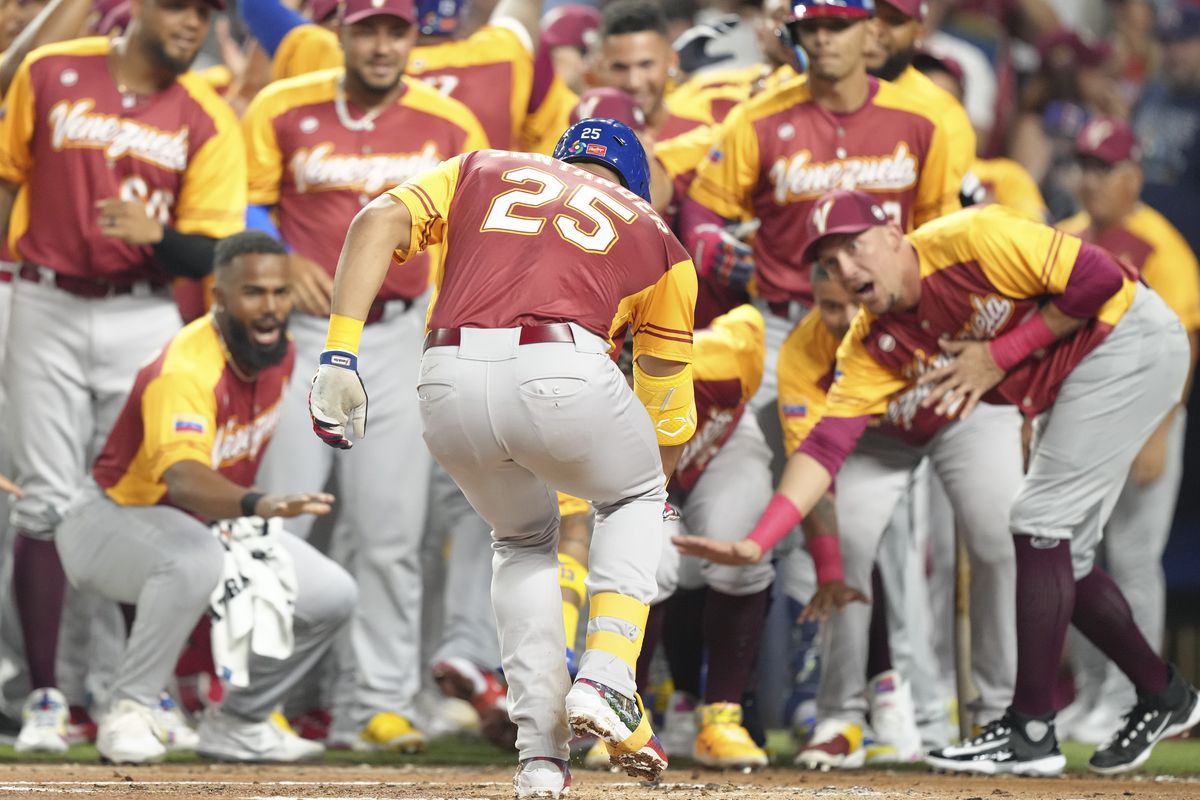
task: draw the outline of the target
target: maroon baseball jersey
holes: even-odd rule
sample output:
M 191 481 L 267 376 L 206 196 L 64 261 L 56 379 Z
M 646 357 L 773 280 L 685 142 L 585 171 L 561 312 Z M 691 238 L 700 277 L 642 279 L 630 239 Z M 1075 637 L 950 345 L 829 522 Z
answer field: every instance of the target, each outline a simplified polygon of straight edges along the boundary
M 643 353 L 690 363 L 696 270 L 679 242 L 649 204 L 623 187 L 550 157 L 486 149 L 457 157 L 389 192 L 409 209 L 413 220 L 411 250 L 444 241 L 447 252 L 429 322 L 431 328 L 475 327 L 496 328 L 574 322 L 604 338 L 629 324 L 634 336 L 635 356 Z M 399 254 L 404 261 L 412 252 Z
M 162 476 L 172 465 L 185 460 L 199 461 L 240 486 L 253 486 L 262 454 L 278 423 L 279 404 L 292 372 L 295 348 L 290 345 L 284 360 L 260 372 L 253 381 L 244 381 L 229 363 L 213 317 L 208 314 L 183 328 L 153 361 L 139 371 L 130 394 L 93 468 L 93 477 L 110 498 L 122 505 L 170 505 Z
M 280 233 L 294 250 L 334 274 L 347 228 L 361 207 L 383 192 L 459 153 L 488 146 L 479 122 L 466 107 L 412 78 L 404 77 L 405 90 L 396 103 L 371 120 L 369 130 L 351 130 L 342 122 L 337 109 L 338 83 L 345 71 L 340 67 L 273 83 L 256 96 L 243 120 L 250 171 L 250 203 L 276 206 Z M 423 255 L 409 269 L 390 271 L 379 295 L 380 300 L 417 297 L 426 289 L 430 270 L 428 257 Z M 361 119 L 365 113 L 346 100 L 346 114 L 353 119 Z
M 887 83 L 871 80 L 868 100 L 856 112 L 833 114 L 813 101 L 806 76 L 799 76 L 738 105 L 723 123 L 716 143 L 698 169 L 688 195 L 726 220 L 760 219 L 761 225 L 753 241 L 758 295 L 772 303 L 796 299 L 812 305 L 809 265 L 798 262 L 807 234 L 803 223 L 816 199 L 834 189 L 855 189 L 872 194 L 894 222 L 907 230 L 958 208 L 961 176 L 956 177 L 949 161 L 949 147 L 934 114 L 918 98 Z
M 98 223 L 97 201 L 114 197 L 143 203 L 148 214 L 184 233 L 222 238 L 244 229 L 247 166 L 238 122 L 230 109 L 197 74 L 184 74 L 163 91 L 147 96 L 120 93 L 109 69 L 110 39 L 97 37 L 69 41 L 36 49 L 22 64 L 4 101 L 4 117 L 0 127 L 0 179 L 21 186 L 10 222 L 9 241 L 19 257 L 71 276 L 145 278 L 161 274 L 150 247 L 131 245 L 103 234 Z

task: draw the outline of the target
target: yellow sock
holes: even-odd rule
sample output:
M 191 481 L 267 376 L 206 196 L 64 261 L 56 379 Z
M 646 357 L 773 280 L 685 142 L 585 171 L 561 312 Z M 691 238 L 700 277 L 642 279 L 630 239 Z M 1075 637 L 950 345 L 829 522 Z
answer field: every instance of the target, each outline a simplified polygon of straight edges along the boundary
M 581 605 L 586 594 L 585 582 L 588 570 L 576 559 L 571 556 L 560 553 L 558 557 L 559 565 L 559 587 L 574 595 L 573 599 L 563 599 L 562 609 L 566 645 L 574 651 L 577 637 Z

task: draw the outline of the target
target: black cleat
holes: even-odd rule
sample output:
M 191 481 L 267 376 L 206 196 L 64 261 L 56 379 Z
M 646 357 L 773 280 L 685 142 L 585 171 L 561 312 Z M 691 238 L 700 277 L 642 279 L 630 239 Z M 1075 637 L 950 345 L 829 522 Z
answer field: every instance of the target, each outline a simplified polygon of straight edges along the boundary
M 925 758 L 925 762 L 936 770 L 990 775 L 999 774 L 1050 777 L 1062 775 L 1067 761 L 1058 748 L 1052 714 L 1045 719 L 1024 716 L 1010 708 L 1004 717 L 987 725 L 979 735 L 955 745 L 931 752 Z
M 1094 753 L 1089 762 L 1089 770 L 1104 775 L 1113 775 L 1133 770 L 1145 763 L 1157 742 L 1185 732 L 1200 723 L 1200 699 L 1195 688 L 1187 684 L 1172 665 L 1170 683 L 1166 689 L 1156 695 L 1139 695 L 1137 703 L 1124 719 L 1122 728 Z

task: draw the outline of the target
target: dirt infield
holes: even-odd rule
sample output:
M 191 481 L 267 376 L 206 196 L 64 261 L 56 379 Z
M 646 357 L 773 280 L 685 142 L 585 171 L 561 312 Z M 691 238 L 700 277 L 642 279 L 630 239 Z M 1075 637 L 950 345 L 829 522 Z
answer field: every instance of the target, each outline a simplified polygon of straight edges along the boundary
M 335 798 L 400 798 L 404 800 L 450 800 L 457 798 L 509 800 L 512 768 L 472 767 L 286 766 L 166 765 L 136 768 L 89 765 L 8 765 L 0 765 L 0 797 L 43 797 L 57 795 L 94 798 L 227 798 L 239 800 L 267 800 Z M 863 772 L 850 775 L 774 769 L 748 775 L 684 769 L 669 771 L 662 785 L 648 788 L 620 776 L 577 771 L 571 795 L 577 800 L 692 800 L 786 800 L 813 798 L 852 798 L 924 800 L 1191 800 L 1200 797 L 1200 779 L 1105 779 L 1078 777 L 1044 780 L 1005 778 L 971 779 L 915 772 Z

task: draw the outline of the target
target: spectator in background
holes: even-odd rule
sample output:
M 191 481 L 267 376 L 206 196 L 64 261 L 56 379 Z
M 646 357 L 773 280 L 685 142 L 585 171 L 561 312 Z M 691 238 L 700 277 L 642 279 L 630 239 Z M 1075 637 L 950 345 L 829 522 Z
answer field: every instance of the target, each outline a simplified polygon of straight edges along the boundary
M 6 51 L 21 32 L 43 8 L 46 4 L 45 0 L 1 0 L 0 5 L 0 52 Z
M 1010 155 L 1025 167 L 1039 184 L 1054 220 L 1075 212 L 1079 173 L 1074 161 L 1074 139 L 1090 118 L 1098 116 L 1128 117 L 1128 113 L 1112 71 L 1112 48 L 1107 43 L 1090 41 L 1073 31 L 1061 29 L 1037 40 L 1041 65 L 1038 74 L 1024 87 L 1021 112 L 1014 125 L 1010 141 Z
M 1182 232 L 1194 252 L 1200 252 L 1200 6 L 1184 5 L 1165 13 L 1160 20 L 1159 35 L 1164 43 L 1163 67 L 1161 76 L 1146 86 L 1134 117 L 1134 129 L 1143 147 L 1143 165 L 1145 180 L 1142 197 L 1145 202 L 1162 212 L 1174 226 Z
M 1115 71 L 1125 100 L 1131 106 L 1137 101 L 1145 83 L 1159 71 L 1162 58 L 1162 48 L 1156 36 L 1156 3 L 1152 0 L 1115 0 L 1109 3 L 1113 17 L 1111 27 Z

